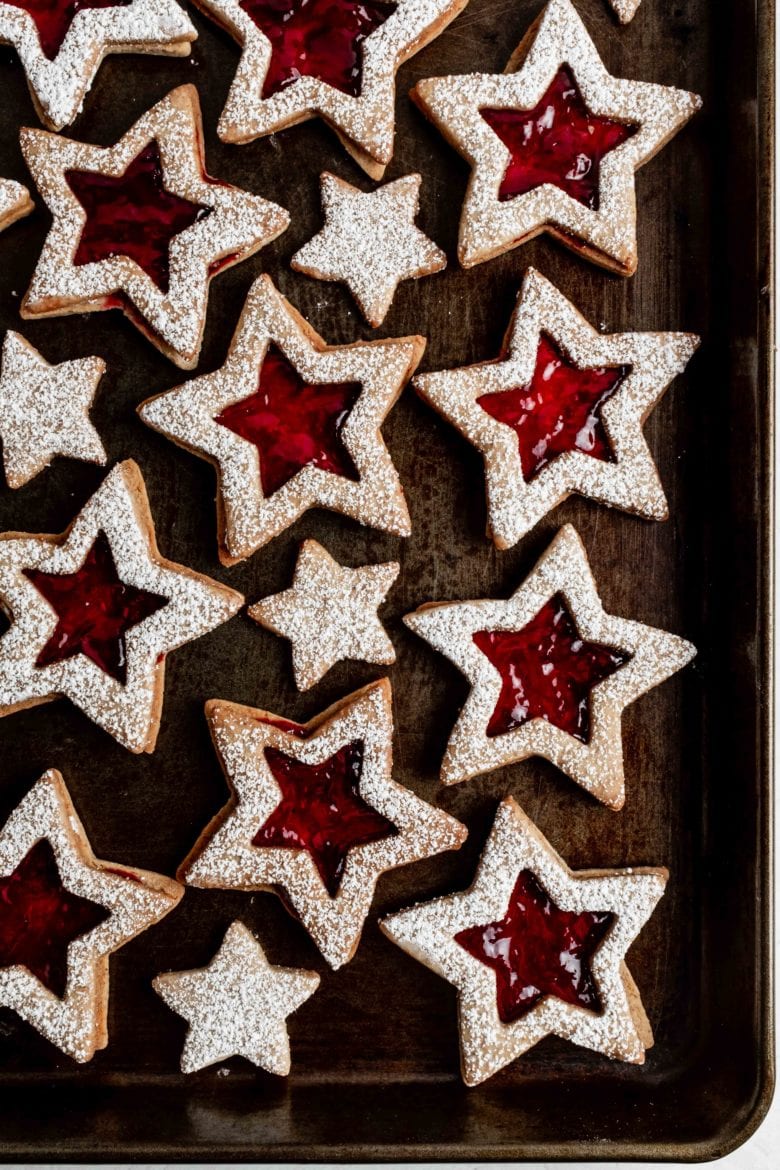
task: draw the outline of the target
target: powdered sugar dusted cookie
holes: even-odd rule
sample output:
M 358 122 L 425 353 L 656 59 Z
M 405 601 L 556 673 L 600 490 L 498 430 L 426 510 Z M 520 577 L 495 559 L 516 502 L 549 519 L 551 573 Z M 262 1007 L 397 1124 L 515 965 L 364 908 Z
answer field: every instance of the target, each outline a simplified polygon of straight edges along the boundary
M 139 406 L 139 414 L 149 425 L 216 465 L 219 480 L 218 509 L 221 561 L 228 565 L 244 559 L 292 524 L 308 508 L 320 505 L 396 535 L 410 534 L 409 515 L 398 476 L 379 429 L 423 355 L 425 338 L 411 337 L 329 347 L 274 286 L 269 277 L 263 275 L 251 288 L 225 363 L 219 370 L 196 378 Z
M 170 0 L 0 0 L 0 43 L 7 43 L 14 48 L 25 71 L 30 92 L 39 116 L 52 129 L 58 130 L 76 118 L 104 57 L 113 52 L 187 56 L 198 33 L 179 5 Z
M 295 681 L 299 690 L 306 690 L 319 682 L 332 666 L 343 659 L 356 659 L 383 665 L 395 662 L 394 648 L 378 617 L 377 610 L 397 577 L 401 567 L 395 562 L 351 568 L 339 565 L 317 541 L 307 539 L 301 546 L 291 588 L 266 598 L 249 608 L 248 615 L 260 624 L 291 641 Z
M 379 925 L 388 938 L 458 988 L 462 1075 L 467 1085 L 479 1085 L 548 1035 L 556 1035 L 614 1059 L 641 1064 L 654 1038 L 636 986 L 624 960 L 627 952 L 662 897 L 669 874 L 663 868 L 572 871 L 511 797 L 501 803 L 473 883 L 469 890 L 421 904 L 385 918 Z
M 215 274 L 253 254 L 288 227 L 288 213 L 275 204 L 208 176 L 204 168 L 202 123 L 196 88 L 187 84 L 175 90 L 142 116 L 113 147 L 96 147 L 38 130 L 22 129 L 21 142 L 25 159 L 54 218 L 22 307 L 22 316 L 29 318 L 121 308 L 146 337 L 180 367 L 190 369 L 197 363 L 206 317 L 209 281 Z
M 321 177 L 322 200 L 325 217 L 324 228 L 294 255 L 290 263 L 293 268 L 317 279 L 340 281 L 348 287 L 368 322 L 376 328 L 383 322 L 400 281 L 429 275 L 446 267 L 446 255 L 413 223 L 419 209 L 420 175 L 409 175 L 380 187 L 372 192 L 364 192 L 326 172 Z
M 383 679 L 350 695 L 305 725 L 232 703 L 212 701 L 205 707 L 214 743 L 234 797 L 208 827 L 179 872 L 183 880 L 197 887 L 270 891 L 281 893 L 332 967 L 339 968 L 353 957 L 372 901 L 377 879 L 386 871 L 460 846 L 467 835 L 464 827 L 447 814 L 431 806 L 392 779 L 392 711 L 390 682 Z
M 509 599 L 427 604 L 405 618 L 405 623 L 458 666 L 473 686 L 450 737 L 441 770 L 442 783 L 453 784 L 532 756 L 545 757 L 601 802 L 617 811 L 626 802 L 620 716 L 626 706 L 688 664 L 697 651 L 690 643 L 665 631 L 605 613 L 579 536 L 570 524 L 562 528 L 525 581 Z
M 695 94 L 650 83 L 618 79 L 608 74 L 571 0 L 551 0 L 511 58 L 504 75 L 476 74 L 425 79 L 417 84 L 411 96 L 457 150 L 472 164 L 473 169 L 462 213 L 458 250 L 460 263 L 467 268 L 498 255 L 546 231 L 583 256 L 622 275 L 632 275 L 637 265 L 635 171 L 667 143 L 702 105 Z
M 621 23 L 628 23 L 632 20 L 640 5 L 641 0 L 610 0 L 611 5 Z
M 227 621 L 244 604 L 241 594 L 160 556 L 143 480 L 136 464 L 128 460 L 114 468 L 61 537 L 8 533 L 0 535 L 0 603 L 12 622 L 0 641 L 0 716 L 60 697 L 67 697 L 89 717 L 132 752 L 152 751 L 156 743 L 163 697 L 165 656 L 171 651 Z
M 0 232 L 18 220 L 31 213 L 34 209 L 34 205 L 26 188 L 21 184 L 12 180 L 0 178 Z
M 697 336 L 681 333 L 633 333 L 605 335 L 595 330 L 551 283 L 531 268 L 525 278 L 500 357 L 471 367 L 416 376 L 413 383 L 419 394 L 481 451 L 485 462 L 489 531 L 499 549 L 511 548 L 550 510 L 574 492 L 650 519 L 665 519 L 668 515 L 666 499 L 641 427 L 673 379 L 683 371 L 699 343 Z
M 247 142 L 319 115 L 335 130 L 345 148 L 372 178 L 380 179 L 393 154 L 395 115 L 395 74 L 400 65 L 438 35 L 465 6 L 468 0 L 284 0 L 196 0 L 198 7 L 230 33 L 243 46 L 241 60 L 218 125 L 218 133 L 225 142 Z
M 85 1062 L 108 1043 L 109 955 L 169 913 L 178 903 L 184 891 L 178 883 L 160 875 L 95 858 L 59 772 L 50 769 L 37 781 L 0 830 L 0 1004 L 13 1010 L 52 1043 L 78 1062 Z
M 5 475 L 9 488 L 20 488 L 45 468 L 57 454 L 104 465 L 108 457 L 99 436 L 89 419 L 89 412 L 100 381 L 105 371 L 105 361 L 95 356 L 50 365 L 19 333 L 8 331 L 5 336 L 0 359 L 0 436 L 2 440 Z
M 291 1060 L 286 1018 L 315 993 L 321 980 L 317 974 L 306 970 L 271 966 L 258 942 L 246 927 L 236 920 L 229 928 L 218 952 L 204 969 L 160 974 L 153 982 L 154 988 L 170 1008 L 188 1021 L 189 1027 L 181 1059 L 181 1071 L 189 1073 L 239 1055 L 270 1073 L 282 1076 L 289 1075 Z

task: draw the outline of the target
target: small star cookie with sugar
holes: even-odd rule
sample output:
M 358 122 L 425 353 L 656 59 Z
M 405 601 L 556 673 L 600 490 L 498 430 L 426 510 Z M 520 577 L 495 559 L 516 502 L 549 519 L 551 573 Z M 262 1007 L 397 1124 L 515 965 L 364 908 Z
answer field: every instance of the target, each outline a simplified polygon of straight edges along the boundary
M 181 1058 L 181 1072 L 190 1073 L 239 1055 L 266 1071 L 279 1076 L 287 1076 L 292 1065 L 286 1019 L 314 994 L 321 980 L 317 974 L 307 970 L 272 966 L 252 933 L 237 920 L 229 928 L 217 953 L 205 968 L 161 974 L 154 979 L 153 987 L 169 1007 L 188 1022 L 189 1026 Z
M 461 216 L 458 250 L 461 265 L 471 268 L 547 232 L 582 256 L 623 276 L 633 275 L 638 263 L 636 213 L 635 172 L 664 146 L 702 106 L 698 95 L 651 83 L 616 78 L 609 74 L 571 0 L 550 0 L 509 61 L 505 74 L 473 74 L 423 79 L 412 89 L 411 97 L 473 168 Z
M 324 228 L 291 258 L 291 267 L 316 279 L 338 281 L 346 285 L 356 300 L 364 317 L 374 327 L 380 326 L 390 307 L 399 283 L 433 274 L 446 266 L 446 256 L 414 223 L 419 207 L 420 174 L 408 175 L 369 192 L 361 191 L 330 173 L 321 175 L 321 190 L 325 221 Z
M 34 205 L 27 190 L 22 184 L 12 180 L 0 178 L 0 233 L 18 220 L 30 214 L 34 209 Z
M 36 782 L 0 830 L 0 1006 L 10 1008 L 55 1046 L 78 1062 L 87 1062 L 108 1043 L 109 955 L 173 910 L 185 891 L 176 881 L 154 873 L 95 858 L 59 771 L 49 770 Z
M 638 10 L 642 0 L 609 0 L 611 6 L 619 19 L 620 23 L 625 24 L 630 22 Z
M 379 927 L 393 942 L 457 988 L 462 1074 L 466 1085 L 476 1086 L 522 1055 L 546 1036 L 555 1035 L 615 1060 L 642 1064 L 654 1037 L 638 991 L 624 958 L 664 893 L 669 872 L 653 867 L 573 872 L 511 796 L 500 804 L 472 886 L 468 890 L 405 909 L 382 920 Z
M 291 588 L 262 600 L 248 609 L 249 616 L 266 628 L 291 641 L 295 681 L 299 691 L 307 690 L 320 681 L 333 665 L 345 658 L 383 665 L 395 662 L 394 648 L 378 617 L 377 611 L 397 577 L 401 567 L 395 562 L 350 568 L 342 566 L 315 540 L 309 539 L 301 545 Z
M 103 465 L 108 460 L 100 437 L 89 419 L 89 411 L 106 367 L 102 358 L 92 356 L 51 365 L 18 333 L 9 330 L 5 335 L 0 360 L 0 436 L 2 440 L 5 475 L 9 487 L 17 490 L 38 474 L 58 455 Z

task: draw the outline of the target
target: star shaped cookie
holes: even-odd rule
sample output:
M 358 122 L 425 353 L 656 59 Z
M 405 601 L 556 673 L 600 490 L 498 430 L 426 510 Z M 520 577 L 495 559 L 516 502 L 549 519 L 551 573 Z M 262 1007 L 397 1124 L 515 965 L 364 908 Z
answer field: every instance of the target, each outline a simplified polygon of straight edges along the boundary
M 615 1060 L 641 1064 L 654 1040 L 638 989 L 625 963 L 625 955 L 663 895 L 669 873 L 662 867 L 572 872 L 511 796 L 501 803 L 471 887 L 467 891 L 420 904 L 380 921 L 381 930 L 397 945 L 458 988 L 462 1076 L 468 1086 L 479 1085 L 548 1035 L 556 1035 Z
M 251 255 L 287 228 L 289 217 L 282 207 L 205 174 L 200 107 L 196 88 L 185 84 L 147 111 L 113 147 L 97 147 L 26 127 L 21 132 L 22 150 L 35 182 L 54 218 L 21 308 L 21 317 L 32 318 L 121 308 L 146 337 L 182 369 L 196 366 L 206 318 L 209 282 L 215 274 Z
M 363 192 L 331 174 L 321 175 L 321 190 L 325 221 L 324 228 L 291 258 L 291 267 L 317 279 L 340 281 L 348 287 L 369 324 L 377 328 L 385 318 L 400 282 L 432 274 L 446 267 L 446 256 L 414 223 L 419 207 L 420 174 L 409 175 L 369 192 Z
M 143 403 L 138 409 L 143 420 L 184 448 L 212 462 L 218 470 L 219 559 L 228 566 L 244 559 L 294 523 L 302 513 L 314 506 L 328 508 L 395 535 L 409 535 L 409 515 L 398 476 L 379 429 L 423 355 L 425 338 L 412 337 L 329 347 L 264 275 L 251 287 L 224 366 Z
M 441 781 L 448 786 L 536 755 L 547 759 L 602 803 L 618 811 L 626 801 L 620 716 L 626 706 L 685 666 L 695 656 L 695 648 L 680 637 L 643 624 L 604 613 L 582 542 L 572 525 L 562 527 L 525 581 L 508 600 L 486 600 L 457 603 L 431 603 L 406 616 L 404 623 L 452 661 L 470 681 L 472 688 L 449 739 L 441 771 Z
M 78 114 L 104 57 L 113 52 L 128 52 L 187 57 L 198 33 L 179 5 L 171 0 L 59 0 L 55 3 L 30 0 L 0 0 L 0 42 L 13 46 L 25 71 L 31 96 L 39 116 L 50 129 L 58 130 L 72 122 Z
M 132 752 L 153 751 L 159 729 L 166 654 L 228 620 L 244 604 L 241 594 L 160 556 L 145 488 L 138 466 L 129 460 L 114 467 L 63 536 L 11 533 L 0 534 L 0 602 L 12 622 L 0 641 L 0 716 L 64 696 Z
M 225 142 L 244 143 L 319 115 L 330 125 L 353 158 L 372 178 L 380 179 L 393 154 L 395 119 L 395 74 L 400 65 L 434 39 L 466 5 L 467 0 L 290 0 L 282 6 L 272 0 L 195 0 L 200 9 L 235 38 L 242 47 L 241 60 L 218 124 L 218 134 Z
M 528 269 L 499 359 L 464 368 L 420 375 L 412 383 L 422 397 L 479 449 L 485 461 L 489 531 L 498 548 L 511 548 L 546 514 L 574 492 L 652 520 L 668 518 L 667 501 L 641 427 L 673 379 L 683 371 L 700 340 L 685 333 L 633 333 L 605 335 L 595 330 L 551 283 L 533 269 Z
M 390 683 L 385 678 L 348 696 L 305 725 L 233 703 L 212 701 L 205 705 L 212 738 L 233 794 L 230 804 L 210 823 L 180 870 L 181 880 L 196 887 L 279 892 L 333 968 L 339 968 L 354 956 L 379 876 L 388 870 L 461 846 L 467 830 L 451 816 L 431 806 L 392 779 L 392 712 Z
M 12 180 L 0 178 L 0 231 L 4 230 L 19 219 L 31 213 L 34 209 L 34 205 L 26 188 L 21 184 Z
M 51 365 L 18 333 L 9 330 L 5 335 L 0 360 L 0 436 L 3 446 L 3 461 L 8 487 L 15 489 L 21 487 L 43 470 L 58 455 L 105 465 L 107 456 L 99 436 L 89 419 L 89 410 L 106 367 L 104 360 L 94 356 Z
M 378 617 L 377 611 L 397 577 L 401 567 L 395 562 L 350 568 L 342 566 L 316 541 L 308 539 L 301 546 L 291 588 L 262 600 L 249 608 L 248 615 L 263 626 L 291 641 L 295 681 L 299 691 L 307 690 L 321 680 L 331 667 L 343 659 L 355 659 L 387 666 L 395 661 L 394 648 Z
M 10 1008 L 75 1061 L 85 1062 L 108 1043 L 109 955 L 172 911 L 183 895 L 182 887 L 171 879 L 126 865 L 96 860 L 59 772 L 47 770 L 15 809 L 0 832 L 0 1006 Z
M 698 96 L 681 90 L 643 82 L 618 79 L 608 74 L 571 0 L 551 0 L 514 53 L 504 74 L 472 74 L 420 80 L 410 96 L 473 167 L 462 213 L 457 253 L 464 268 L 486 261 L 546 231 L 584 257 L 621 275 L 632 275 L 637 265 L 635 171 L 652 157 L 702 106 Z
M 189 1073 L 239 1055 L 268 1072 L 281 1076 L 289 1075 L 291 1060 L 286 1018 L 314 994 L 320 983 L 319 975 L 308 970 L 276 967 L 269 963 L 261 946 L 246 927 L 236 920 L 231 924 L 217 953 L 205 968 L 159 975 L 153 982 L 154 988 L 170 1008 L 188 1021 L 189 1027 L 181 1059 L 181 1072 Z
M 638 10 L 641 0 L 610 0 L 611 5 L 621 23 L 625 24 L 630 22 Z

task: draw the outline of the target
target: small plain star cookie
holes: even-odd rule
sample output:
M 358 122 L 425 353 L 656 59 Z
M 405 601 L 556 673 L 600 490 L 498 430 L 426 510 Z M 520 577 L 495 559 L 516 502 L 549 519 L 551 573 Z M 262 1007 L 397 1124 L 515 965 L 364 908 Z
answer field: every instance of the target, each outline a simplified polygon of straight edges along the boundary
M 12 533 L 0 534 L 0 604 L 12 621 L 0 640 L 0 717 L 63 696 L 132 752 L 153 751 L 158 733 L 164 689 L 165 655 L 226 621 L 244 604 L 242 594 L 160 556 L 143 479 L 135 462 L 125 461 L 111 471 L 65 533 L 59 536 Z
M 50 365 L 19 333 L 8 331 L 5 336 L 0 359 L 0 435 L 6 480 L 10 489 L 20 488 L 45 468 L 58 455 L 103 465 L 108 458 L 98 434 L 89 419 L 89 411 L 106 367 L 103 359 L 93 356 Z
M 700 97 L 682 90 L 649 83 L 615 78 L 607 72 L 571 0 L 551 0 L 510 59 L 505 74 L 474 74 L 424 79 L 412 90 L 411 97 L 473 167 L 461 217 L 458 254 L 462 266 L 469 267 L 504 253 L 545 231 L 584 257 L 619 274 L 632 275 L 637 265 L 635 171 L 661 149 L 701 107 Z
M 0 1006 L 9 1008 L 75 1061 L 85 1062 L 108 1043 L 109 955 L 168 914 L 182 898 L 183 888 L 172 879 L 122 864 L 96 860 L 59 771 L 49 770 L 37 781 L 0 830 Z
M 180 6 L 172 0 L 60 0 L 43 3 L 38 0 L 0 0 L 0 41 L 14 48 L 25 71 L 31 96 L 39 117 L 50 129 L 57 130 L 72 122 L 80 111 L 103 58 L 114 51 L 188 57 L 197 32 Z
M 0 233 L 15 222 L 31 213 L 34 209 L 34 205 L 27 190 L 22 184 L 12 180 L 0 178 Z
M 261 711 L 222 701 L 211 701 L 205 706 L 213 741 L 234 797 L 209 825 L 178 872 L 182 881 L 197 887 L 279 892 L 334 970 L 348 962 L 356 951 L 378 879 L 384 872 L 461 846 L 467 830 L 449 815 L 430 805 L 392 779 L 392 698 L 389 680 L 383 679 L 350 695 L 304 725 Z
M 697 336 L 681 333 L 632 333 L 605 335 L 595 330 L 554 286 L 532 268 L 526 274 L 499 358 L 465 368 L 419 375 L 412 382 L 419 394 L 478 448 L 484 458 L 488 506 L 488 530 L 498 548 L 511 548 L 550 511 L 574 492 L 649 519 L 667 519 L 667 501 L 641 427 L 674 378 L 683 371 L 699 343 Z
M 573 873 L 511 796 L 502 801 L 470 889 L 398 912 L 379 922 L 381 930 L 397 945 L 457 988 L 463 1080 L 469 1087 L 482 1083 L 548 1035 L 556 1035 L 613 1059 L 641 1064 L 654 1039 L 637 987 L 625 963 L 625 955 L 662 897 L 669 875 L 664 868 L 596 869 Z
M 526 579 L 509 599 L 426 604 L 404 618 L 405 624 L 451 660 L 469 680 L 472 688 L 449 739 L 441 770 L 441 781 L 449 786 L 535 755 L 547 759 L 602 803 L 617 811 L 626 803 L 621 718 L 625 707 L 684 667 L 697 653 L 689 642 L 662 630 L 604 613 L 581 539 L 570 524 L 562 528 Z
M 325 221 L 324 228 L 291 258 L 291 268 L 317 279 L 339 281 L 346 285 L 356 300 L 364 317 L 374 327 L 380 326 L 390 307 L 399 283 L 432 274 L 446 267 L 446 256 L 414 223 L 419 207 L 420 174 L 408 175 L 369 192 L 361 191 L 333 175 L 325 173 L 321 177 L 321 190 Z
M 120 308 L 146 337 L 182 369 L 196 366 L 205 324 L 210 280 L 219 272 L 249 257 L 285 230 L 290 218 L 283 208 L 206 174 L 200 108 L 196 87 L 185 84 L 147 111 L 113 147 L 97 147 L 28 127 L 21 130 L 22 152 L 54 220 L 20 309 L 23 319 Z
M 190 1073 L 239 1055 L 266 1071 L 279 1076 L 287 1076 L 292 1065 L 286 1019 L 314 994 L 320 983 L 318 974 L 307 970 L 272 966 L 252 933 L 236 920 L 231 924 L 217 953 L 205 968 L 161 974 L 153 982 L 153 987 L 171 1009 L 187 1020 L 189 1026 L 181 1058 L 181 1072 Z
M 423 337 L 410 337 L 329 347 L 274 286 L 270 278 L 262 275 L 251 287 L 224 366 L 146 401 L 138 409 L 143 420 L 184 448 L 214 463 L 218 473 L 219 557 L 228 566 L 246 558 L 291 525 L 310 507 L 325 507 L 395 535 L 409 535 L 410 520 L 401 484 L 379 428 L 419 363 L 426 344 Z
M 395 74 L 400 65 L 440 34 L 465 6 L 468 0 L 291 0 L 281 5 L 275 0 L 196 0 L 197 6 L 242 45 L 241 60 L 218 125 L 218 134 L 225 142 L 244 143 L 319 115 L 333 128 L 347 151 L 372 178 L 380 179 L 393 154 L 395 119 Z
M 296 686 L 302 691 L 314 686 L 338 662 L 344 659 L 354 659 L 382 665 L 392 664 L 395 660 L 394 648 L 378 617 L 377 610 L 399 574 L 400 565 L 395 562 L 351 568 L 339 565 L 317 541 L 309 539 L 301 545 L 291 588 L 266 598 L 247 609 L 249 616 L 266 628 L 291 641 Z

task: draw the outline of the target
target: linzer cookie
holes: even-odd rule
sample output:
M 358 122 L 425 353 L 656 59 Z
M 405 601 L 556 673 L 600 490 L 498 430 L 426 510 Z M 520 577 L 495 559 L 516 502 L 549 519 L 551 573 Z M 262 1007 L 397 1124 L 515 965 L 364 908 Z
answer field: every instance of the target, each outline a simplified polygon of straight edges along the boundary
M 21 130 L 22 150 L 36 183 L 54 218 L 20 312 L 28 318 L 120 308 L 147 338 L 180 367 L 190 369 L 197 363 L 205 323 L 210 279 L 219 272 L 253 254 L 285 229 L 290 219 L 280 206 L 208 176 L 204 170 L 203 137 L 197 90 L 188 84 L 175 90 L 142 116 L 113 147 L 101 148 L 33 129 Z
M 573 873 L 511 797 L 501 803 L 472 886 L 466 891 L 412 907 L 384 919 L 379 926 L 394 943 L 458 988 L 462 1076 L 468 1086 L 482 1083 L 548 1035 L 556 1035 L 615 1060 L 641 1064 L 654 1039 L 638 990 L 625 962 L 625 955 L 663 895 L 669 873 L 663 868 L 597 869 Z
M 274 286 L 269 277 L 263 275 L 250 290 L 224 366 L 143 403 L 138 410 L 144 421 L 188 450 L 212 462 L 218 470 L 218 516 L 221 562 L 231 565 L 247 557 L 294 523 L 303 512 L 314 506 L 328 508 L 395 535 L 409 535 L 410 523 L 403 490 L 379 429 L 423 355 L 425 338 L 411 337 L 329 347 Z
M 45 468 L 58 455 L 105 465 L 107 456 L 99 436 L 89 419 L 89 411 L 105 368 L 104 360 L 93 356 L 50 365 L 21 335 L 8 330 L 4 338 L 0 360 L 0 431 L 6 480 L 10 488 L 20 488 Z
M 511 58 L 504 75 L 476 74 L 425 79 L 417 84 L 411 96 L 451 143 L 473 166 L 461 219 L 457 255 L 465 268 L 486 261 L 546 231 L 583 256 L 622 275 L 631 275 L 637 267 L 635 172 L 669 141 L 700 107 L 702 101 L 694 94 L 650 83 L 618 79 L 608 74 L 571 0 L 551 0 Z
M 405 618 L 406 624 L 454 663 L 471 682 L 472 689 L 451 734 L 441 769 L 442 783 L 451 785 L 535 755 L 547 759 L 597 799 L 616 811 L 626 802 L 620 716 L 626 706 L 685 666 L 695 655 L 695 647 L 677 636 L 634 621 L 609 615 L 603 609 L 583 546 L 573 526 L 562 528 L 525 581 L 509 599 L 427 604 Z
M 382 679 L 345 698 L 305 725 L 231 703 L 212 700 L 206 709 L 213 740 L 234 797 L 206 829 L 179 874 L 191 886 L 277 892 L 302 923 L 332 968 L 339 968 L 354 956 L 379 876 L 388 870 L 461 846 L 467 830 L 447 814 L 431 806 L 392 779 L 392 715 L 390 682 Z
M 468 0 L 289 0 L 281 5 L 277 0 L 196 0 L 198 8 L 230 33 L 242 46 L 242 57 L 217 128 L 223 141 L 244 143 L 319 115 L 333 128 L 347 151 L 372 178 L 380 179 L 393 153 L 395 117 L 395 74 L 400 65 L 438 35 L 465 6 Z
M 684 370 L 700 339 L 685 333 L 633 333 L 606 335 L 595 330 L 548 280 L 532 269 L 527 272 L 499 359 L 469 367 L 416 376 L 414 389 L 481 451 L 485 463 L 489 532 L 499 549 L 511 548 L 547 513 L 574 492 L 651 520 L 668 517 L 666 498 L 641 427 L 673 379 Z
M 178 883 L 160 875 L 95 858 L 59 772 L 50 769 L 37 781 L 0 830 L 0 1006 L 12 1009 L 53 1044 L 75 1060 L 85 1062 L 108 1043 L 109 955 L 169 913 L 178 903 L 184 891 Z
M 322 200 L 325 217 L 324 228 L 291 258 L 291 267 L 317 279 L 340 281 L 348 287 L 369 324 L 378 328 L 387 314 L 399 283 L 434 273 L 446 267 L 446 256 L 414 223 L 419 207 L 420 175 L 408 175 L 371 192 L 364 192 L 326 172 L 321 177 Z
M 320 978 L 315 972 L 299 969 L 276 967 L 269 963 L 261 946 L 247 928 L 237 921 L 231 924 L 217 953 L 206 968 L 161 974 L 152 982 L 156 991 L 171 1009 L 188 1021 L 189 1026 L 181 1058 L 181 1071 L 189 1073 L 239 1055 L 268 1072 L 281 1076 L 289 1075 L 291 1060 L 286 1018 L 312 996 L 319 986 Z
M 58 130 L 73 121 L 79 112 L 104 57 L 113 52 L 187 56 L 198 33 L 180 6 L 171 0 L 6 0 L 0 0 L 0 41 L 14 48 L 25 71 L 31 96 L 40 118 L 52 129 Z
M 291 641 L 295 681 L 299 690 L 306 690 L 318 683 L 333 665 L 344 659 L 354 659 L 384 665 L 395 662 L 394 648 L 378 617 L 377 611 L 398 575 L 401 566 L 395 562 L 351 568 L 339 565 L 317 541 L 307 539 L 301 546 L 291 587 L 283 592 L 267 597 L 249 608 L 248 615 L 263 626 Z
M 0 535 L 0 604 L 10 620 L 10 628 L 0 637 L 0 716 L 66 696 L 92 720 L 132 752 L 153 751 L 157 737 L 163 696 L 166 654 L 223 623 L 241 608 L 243 597 L 227 587 L 163 558 L 158 550 L 143 479 L 136 464 L 128 460 L 113 469 L 62 536 L 7 533 Z
M 12 180 L 0 178 L 0 233 L 15 222 L 31 213 L 34 209 L 34 205 L 26 188 L 21 184 Z

